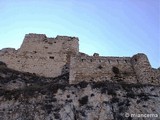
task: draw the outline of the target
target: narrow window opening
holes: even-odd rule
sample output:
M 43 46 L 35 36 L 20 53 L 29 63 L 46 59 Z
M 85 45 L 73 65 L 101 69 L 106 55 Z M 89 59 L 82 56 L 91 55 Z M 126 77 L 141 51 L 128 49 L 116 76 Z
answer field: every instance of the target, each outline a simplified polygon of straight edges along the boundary
M 54 59 L 54 57 L 52 56 L 49 57 L 50 59 Z

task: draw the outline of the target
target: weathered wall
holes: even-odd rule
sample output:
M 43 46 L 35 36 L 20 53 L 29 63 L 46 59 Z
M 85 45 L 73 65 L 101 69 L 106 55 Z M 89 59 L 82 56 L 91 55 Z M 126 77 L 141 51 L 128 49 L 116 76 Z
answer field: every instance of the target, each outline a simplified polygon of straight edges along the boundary
M 117 80 L 121 80 L 125 82 L 135 83 L 136 82 L 136 77 L 130 61 L 131 61 L 131 58 L 129 57 L 109 57 L 91 56 L 79 54 L 78 56 L 75 56 L 71 58 L 70 69 L 70 83 L 77 83 L 83 80 L 88 81 L 88 82 L 91 81 L 98 80 L 103 81 L 108 80 L 112 80 L 117 78 Z M 113 67 L 119 68 L 118 69 L 119 73 L 114 73 Z
M 138 54 L 137 54 L 132 57 L 107 57 L 97 56 L 96 54 L 93 56 L 89 56 L 84 54 L 80 54 L 71 58 L 70 69 L 70 83 L 72 84 L 77 83 L 83 81 L 83 80 L 88 82 L 93 81 L 98 81 L 96 80 L 102 81 L 109 80 L 113 81 L 117 80 L 116 81 L 131 83 L 153 84 L 160 84 L 160 70 L 152 68 L 146 55 L 141 53 L 140 53 Z M 113 69 L 114 68 L 118 69 L 118 72 L 120 73 L 115 73 Z
M 48 38 L 43 34 L 27 34 L 25 37 L 21 47 L 19 51 L 20 53 L 27 52 L 38 53 L 35 55 L 39 56 L 40 55 L 44 56 L 48 56 L 48 54 L 55 53 L 62 53 L 60 52 L 64 53 L 71 52 L 71 51 L 75 53 L 78 53 L 79 51 L 78 38 L 74 37 L 60 36 L 55 37 L 57 38 Z
M 160 70 L 152 68 L 150 64 L 146 55 L 144 54 L 138 54 L 131 57 L 103 57 L 96 54 L 92 55 L 94 56 L 89 56 L 83 53 L 83 54 L 79 52 L 79 41 L 77 37 L 58 36 L 55 38 L 47 38 L 45 34 L 26 34 L 23 42 L 20 49 L 16 50 L 12 48 L 8 48 L 0 50 L 0 61 L 6 63 L 8 67 L 20 71 L 34 73 L 41 76 L 50 77 L 55 77 L 68 72 L 70 73 L 69 79 L 71 84 L 76 83 L 83 81 L 88 81 L 86 82 L 95 81 L 103 81 L 107 80 L 120 82 L 135 83 L 139 82 L 145 84 L 151 83 L 158 84 L 160 83 Z
M 160 81 L 157 81 L 156 75 L 152 69 L 152 68 L 146 55 L 142 53 L 139 53 L 133 56 L 131 62 L 132 60 L 132 64 L 137 77 L 138 82 L 141 83 L 145 84 L 150 83 L 157 83 Z
M 156 83 L 157 85 L 160 84 L 160 69 L 156 69 L 152 68 L 152 76 L 150 80 L 151 80 L 151 83 Z
M 73 37 L 59 36 L 55 37 L 57 38 L 47 38 L 45 35 L 41 34 L 27 34 L 24 39 L 23 43 L 20 49 L 19 50 L 9 49 L 5 49 L 1 51 L 0 52 L 0 61 L 1 61 L 5 62 L 8 66 L 10 68 L 17 70 L 26 72 L 35 73 L 42 76 L 51 77 L 55 77 L 60 75 L 63 74 L 65 68 L 68 63 L 69 63 L 70 59 L 70 55 L 75 54 L 77 54 L 79 50 L 78 49 L 79 45 L 78 44 L 78 38 Z

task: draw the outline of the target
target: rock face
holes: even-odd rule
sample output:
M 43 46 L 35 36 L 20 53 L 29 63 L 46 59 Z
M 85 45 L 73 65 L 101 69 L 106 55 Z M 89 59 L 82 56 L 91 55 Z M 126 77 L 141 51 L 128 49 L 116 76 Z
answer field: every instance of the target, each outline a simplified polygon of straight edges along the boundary
M 16 71 L 12 69 L 5 67 L 0 67 L 0 120 L 139 120 L 160 120 L 160 87 L 159 85 L 128 83 L 120 80 L 116 82 L 111 81 L 89 82 L 88 83 L 83 81 L 77 84 L 69 84 L 69 72 L 55 78 L 51 78 L 39 77 L 34 74 Z M 142 113 L 144 116 L 139 117 Z M 151 117 L 147 117 L 148 114 Z

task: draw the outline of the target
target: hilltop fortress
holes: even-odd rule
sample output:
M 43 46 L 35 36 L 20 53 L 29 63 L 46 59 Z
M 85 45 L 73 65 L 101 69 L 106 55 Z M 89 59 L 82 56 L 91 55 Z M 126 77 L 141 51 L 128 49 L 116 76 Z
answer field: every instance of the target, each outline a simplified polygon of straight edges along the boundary
M 51 77 L 55 77 L 59 76 L 63 74 L 69 73 L 69 80 L 70 84 L 78 83 L 82 81 L 88 81 L 86 82 L 95 81 L 103 81 L 107 80 L 120 82 L 121 81 L 131 83 L 154 84 L 160 84 L 160 69 L 153 69 L 150 64 L 146 55 L 142 53 L 137 54 L 132 57 L 106 57 L 100 56 L 96 52 L 92 57 L 84 53 L 79 52 L 79 41 L 77 37 L 58 36 L 55 38 L 47 38 L 45 34 L 33 34 L 29 33 L 31 34 L 26 34 L 23 42 L 21 46 L 18 50 L 11 48 L 7 48 L 0 50 L 0 61 L 5 62 L 9 68 L 11 68 L 20 71 L 34 73 L 40 76 Z

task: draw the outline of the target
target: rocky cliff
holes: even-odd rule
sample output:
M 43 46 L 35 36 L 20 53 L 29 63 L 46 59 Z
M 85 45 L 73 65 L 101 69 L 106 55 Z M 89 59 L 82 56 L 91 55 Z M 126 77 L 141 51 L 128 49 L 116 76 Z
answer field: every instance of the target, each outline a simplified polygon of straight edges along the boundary
M 67 73 L 61 76 L 54 78 L 39 77 L 34 74 L 16 71 L 12 69 L 7 68 L 4 63 L 0 63 L 0 120 L 160 120 L 160 85 L 140 84 L 128 84 L 122 81 L 120 78 L 115 80 L 115 82 L 111 82 L 109 79 L 104 82 L 81 82 L 77 84 L 69 84 L 68 77 L 69 79 L 69 74 Z

